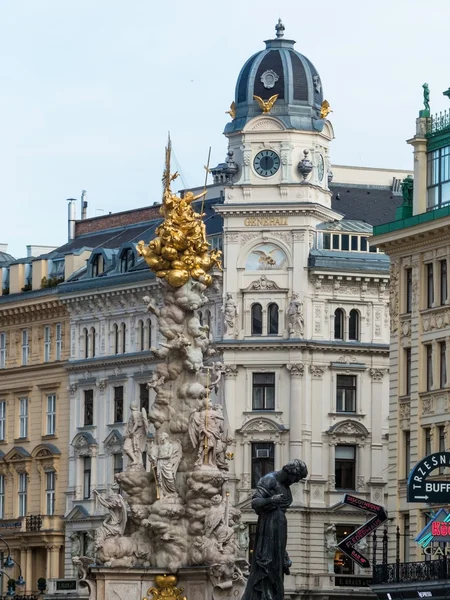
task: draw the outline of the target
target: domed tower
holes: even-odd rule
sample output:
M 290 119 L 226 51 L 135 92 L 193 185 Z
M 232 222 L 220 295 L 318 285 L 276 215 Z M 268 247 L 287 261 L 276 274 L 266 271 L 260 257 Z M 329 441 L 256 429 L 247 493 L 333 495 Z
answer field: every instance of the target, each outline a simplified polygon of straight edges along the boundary
M 331 175 L 329 166 L 328 147 L 333 135 L 332 125 L 326 119 L 329 109 L 328 102 L 324 101 L 322 84 L 319 74 L 310 60 L 295 50 L 293 40 L 284 38 L 284 26 L 280 20 L 276 26 L 276 37 L 265 42 L 266 48 L 255 54 L 246 61 L 238 77 L 234 99 L 229 112 L 232 121 L 226 125 L 224 133 L 229 138 L 229 149 L 227 162 L 212 170 L 216 181 L 227 181 L 235 185 L 264 186 L 269 191 L 273 201 L 273 187 L 302 185 L 301 198 L 330 206 L 330 196 L 328 190 L 328 180 Z M 281 198 L 299 201 L 299 191 L 287 188 L 282 191 Z M 305 183 L 308 188 L 314 185 L 314 191 L 306 194 Z

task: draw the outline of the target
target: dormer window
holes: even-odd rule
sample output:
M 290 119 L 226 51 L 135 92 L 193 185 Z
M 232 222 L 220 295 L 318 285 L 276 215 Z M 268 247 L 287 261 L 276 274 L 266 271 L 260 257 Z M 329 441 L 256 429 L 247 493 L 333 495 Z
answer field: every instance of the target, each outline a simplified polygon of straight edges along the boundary
M 357 235 L 345 233 L 341 233 L 341 232 L 322 233 L 322 246 L 324 250 L 329 250 L 357 252 L 376 252 L 380 251 L 376 247 L 368 245 L 368 237 L 363 235 Z
M 135 264 L 135 254 L 131 248 L 127 248 L 122 251 L 120 258 L 120 273 L 124 273 L 130 270 Z
M 99 254 L 95 255 L 92 261 L 92 277 L 97 277 L 104 272 L 104 258 L 102 254 Z

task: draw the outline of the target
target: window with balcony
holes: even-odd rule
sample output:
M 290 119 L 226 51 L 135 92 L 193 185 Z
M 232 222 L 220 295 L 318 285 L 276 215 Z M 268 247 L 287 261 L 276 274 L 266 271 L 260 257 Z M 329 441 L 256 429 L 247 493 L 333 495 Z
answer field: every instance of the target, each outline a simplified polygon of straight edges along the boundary
M 268 443 L 257 442 L 251 444 L 252 452 L 252 463 L 251 482 L 252 489 L 255 489 L 260 478 L 269 473 L 274 471 L 274 444 L 270 442 Z
M 278 305 L 274 303 L 270 303 L 268 307 L 268 313 L 267 311 L 268 321 L 268 334 L 271 335 L 278 334 L 279 324 L 279 312 Z
M 19 438 L 27 438 L 28 434 L 28 398 L 19 398 Z
M 49 362 L 51 357 L 51 333 L 50 326 L 45 326 L 44 329 L 44 362 Z
M 18 478 L 18 487 L 19 517 L 23 517 L 27 515 L 27 473 L 19 473 Z
M 441 260 L 440 263 L 440 304 L 445 305 L 447 301 L 448 293 L 447 270 L 447 260 Z
M 56 394 L 48 394 L 47 397 L 46 425 L 46 435 L 56 435 Z
M 0 336 L 0 368 L 5 368 L 6 366 L 6 333 L 1 331 Z
M 352 309 L 349 316 L 349 340 L 356 341 L 360 340 L 360 316 L 358 310 Z
M 0 519 L 4 519 L 5 513 L 5 477 L 4 475 L 0 475 Z
M 84 390 L 84 417 L 83 426 L 89 426 L 93 425 L 94 420 L 93 391 L 92 389 L 88 390 Z
M 58 323 L 57 325 L 56 323 L 56 347 L 55 360 L 59 361 L 60 359 L 61 361 L 62 353 L 62 325 Z
M 252 335 L 262 335 L 262 326 L 263 322 L 262 317 L 262 308 L 261 304 L 257 303 L 252 306 L 251 311 L 251 331 Z
M 406 300 L 405 305 L 406 313 L 411 313 L 412 309 L 412 268 L 409 268 L 405 269 L 405 274 L 406 286 L 405 284 L 406 292 Z
M 406 480 L 409 476 L 411 468 L 411 438 L 410 431 L 404 431 L 403 433 L 404 441 L 403 439 L 404 451 L 403 455 L 404 457 L 404 477 Z
M 0 441 L 5 441 L 6 439 L 6 401 L 1 399 L 0 404 Z
M 149 397 L 150 391 L 148 387 L 147 388 L 147 383 L 140 383 L 139 386 L 140 409 L 145 408 L 145 409 L 148 414 L 149 410 Z
M 440 368 L 439 372 L 440 384 L 441 389 L 446 387 L 447 381 L 447 376 L 446 361 L 447 363 L 446 354 L 446 342 L 444 341 L 439 343 Z
M 434 301 L 434 271 L 432 262 L 426 265 L 427 281 L 427 308 L 432 308 Z
M 346 375 L 337 375 L 336 408 L 337 412 L 350 413 L 356 412 L 356 376 Z
M 410 539 L 411 535 L 410 528 L 410 519 L 409 514 L 403 514 L 403 562 L 410 562 Z
M 124 390 L 123 386 L 114 387 L 114 423 L 122 423 L 124 414 L 123 415 L 124 401 Z
M 433 151 L 427 154 L 427 210 L 431 210 L 450 203 L 450 145 Z
M 335 310 L 334 317 L 334 339 L 344 340 L 344 311 L 339 308 Z
M 426 354 L 426 390 L 429 391 L 433 388 L 433 359 L 432 346 L 433 345 L 429 344 L 425 346 Z
M 336 489 L 346 489 L 353 490 L 355 489 L 356 475 L 356 447 L 349 445 L 337 445 L 335 448 L 335 478 L 336 482 L 335 485 Z
M 83 498 L 88 500 L 91 496 L 91 457 L 84 457 L 83 460 Z
M 22 330 L 22 365 L 26 365 L 28 364 L 29 352 L 29 333 L 27 329 L 23 329 L 25 330 Z
M 55 471 L 51 470 L 52 471 L 46 471 L 45 475 L 46 487 L 45 493 L 46 495 L 46 514 L 52 516 L 50 515 L 54 515 L 55 509 L 55 482 L 56 480 L 55 475 Z
M 275 410 L 275 373 L 253 373 L 253 381 L 252 398 L 253 396 L 252 406 L 253 410 Z
M 411 367 L 411 348 L 407 348 L 404 350 L 405 354 L 405 394 L 409 396 L 411 393 L 411 372 L 412 374 Z

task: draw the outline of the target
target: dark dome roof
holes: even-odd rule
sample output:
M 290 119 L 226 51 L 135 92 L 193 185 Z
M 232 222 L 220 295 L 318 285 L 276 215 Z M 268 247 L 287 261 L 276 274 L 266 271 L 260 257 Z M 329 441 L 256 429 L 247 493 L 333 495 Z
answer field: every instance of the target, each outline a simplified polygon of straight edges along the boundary
M 8 263 L 14 261 L 15 259 L 13 256 L 5 252 L 0 251 L 0 263 Z
M 255 95 L 267 101 L 272 95 L 279 94 L 270 114 L 280 119 L 288 129 L 310 130 L 315 129 L 321 130 L 324 122 L 320 117 L 320 110 L 323 99 L 323 91 L 319 75 L 311 61 L 294 49 L 295 41 L 283 38 L 284 27 L 280 21 L 276 27 L 277 38 L 265 41 L 266 49 L 255 54 L 246 61 L 238 77 L 235 94 L 236 118 L 226 126 L 225 133 L 241 130 L 248 121 L 261 113 L 261 109 L 254 99 Z

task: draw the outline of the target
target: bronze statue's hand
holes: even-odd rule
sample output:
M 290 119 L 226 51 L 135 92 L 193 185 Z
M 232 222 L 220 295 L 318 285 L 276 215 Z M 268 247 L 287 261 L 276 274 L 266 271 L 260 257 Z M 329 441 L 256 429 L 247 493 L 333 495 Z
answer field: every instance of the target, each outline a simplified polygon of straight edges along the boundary
M 276 504 L 280 504 L 283 498 L 283 495 L 281 494 L 277 494 L 271 497 L 272 502 Z

